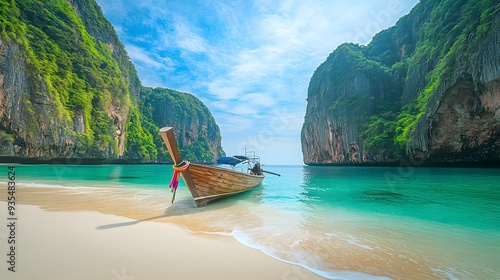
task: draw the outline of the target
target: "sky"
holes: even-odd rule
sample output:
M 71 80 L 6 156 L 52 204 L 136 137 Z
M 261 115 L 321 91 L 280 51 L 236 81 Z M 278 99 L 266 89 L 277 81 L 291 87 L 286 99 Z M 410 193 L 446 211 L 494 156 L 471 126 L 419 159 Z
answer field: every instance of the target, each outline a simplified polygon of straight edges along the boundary
M 260 155 L 262 164 L 303 164 L 300 135 L 306 109 L 308 84 L 316 68 L 342 43 L 349 42 L 367 45 L 375 34 L 395 24 L 400 17 L 408 13 L 416 4 L 417 0 L 220 0 L 140 0 L 97 0 L 107 18 L 111 22 L 135 67 L 144 86 L 169 88 L 195 95 L 208 107 L 220 128 L 222 137 L 222 146 L 228 155 L 239 155 L 244 153 L 244 149 L 256 151 Z

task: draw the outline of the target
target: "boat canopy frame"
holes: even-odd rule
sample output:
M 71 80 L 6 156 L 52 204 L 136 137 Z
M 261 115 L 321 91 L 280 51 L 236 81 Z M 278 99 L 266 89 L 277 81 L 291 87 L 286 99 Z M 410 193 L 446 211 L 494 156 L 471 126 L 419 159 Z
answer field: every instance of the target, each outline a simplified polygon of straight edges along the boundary
M 245 148 L 245 156 L 237 155 L 230 157 L 219 157 L 216 161 L 217 164 L 223 164 L 230 165 L 234 171 L 236 165 L 241 164 L 247 164 L 247 173 L 250 173 L 250 169 L 251 171 L 257 163 L 259 167 L 260 170 L 260 157 L 256 155 L 255 151 L 247 151 Z

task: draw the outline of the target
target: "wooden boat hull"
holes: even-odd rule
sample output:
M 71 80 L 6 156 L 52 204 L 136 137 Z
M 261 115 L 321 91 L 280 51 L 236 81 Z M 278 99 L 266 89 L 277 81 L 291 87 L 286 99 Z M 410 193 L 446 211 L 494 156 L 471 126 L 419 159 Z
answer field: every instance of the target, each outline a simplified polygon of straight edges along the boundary
M 259 185 L 264 179 L 264 175 L 254 175 L 223 168 L 207 165 L 191 163 L 187 169 L 181 172 L 181 174 L 198 207 L 204 206 L 215 200 L 247 191 Z M 179 152 L 172 127 L 164 127 L 159 131 L 176 166 L 182 163 L 182 158 Z
M 261 176 L 246 174 L 228 169 L 205 165 L 191 163 L 188 169 L 192 184 L 187 184 L 187 185 L 191 192 L 195 201 L 198 206 L 204 206 L 214 200 L 244 192 L 254 188 L 263 182 L 264 176 L 260 175 Z M 185 176 L 187 172 L 183 172 L 183 176 Z

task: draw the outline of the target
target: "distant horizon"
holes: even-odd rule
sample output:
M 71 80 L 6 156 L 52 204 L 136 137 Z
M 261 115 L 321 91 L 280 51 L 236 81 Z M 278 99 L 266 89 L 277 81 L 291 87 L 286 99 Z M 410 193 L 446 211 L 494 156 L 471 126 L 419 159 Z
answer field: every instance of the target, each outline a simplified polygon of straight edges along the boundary
M 221 131 L 223 148 L 227 155 L 242 154 L 245 147 L 256 151 L 266 165 L 304 165 L 302 154 L 300 134 L 305 114 L 308 85 L 314 71 L 342 43 L 368 44 L 375 34 L 394 25 L 398 19 L 407 14 L 419 2 L 396 0 L 358 0 L 347 3 L 343 1 L 314 0 L 306 3 L 291 1 L 280 1 L 269 3 L 265 1 L 185 1 L 175 0 L 168 3 L 148 0 L 138 2 L 121 0 L 97 0 L 107 19 L 111 22 L 135 67 L 144 86 L 168 88 L 192 94 L 197 97 L 209 108 Z

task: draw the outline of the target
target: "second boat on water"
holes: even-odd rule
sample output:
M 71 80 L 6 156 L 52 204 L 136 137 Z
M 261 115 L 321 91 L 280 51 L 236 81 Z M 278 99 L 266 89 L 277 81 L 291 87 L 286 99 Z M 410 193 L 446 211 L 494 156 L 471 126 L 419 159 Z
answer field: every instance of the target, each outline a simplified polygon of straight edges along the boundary
M 173 129 L 172 127 L 165 127 L 160 129 L 160 133 L 165 143 L 174 163 L 174 170 L 176 170 L 172 179 L 171 187 L 176 188 L 177 186 L 176 180 L 179 172 L 181 174 L 198 207 L 204 206 L 214 200 L 247 191 L 261 184 L 264 178 L 263 171 L 260 167 L 260 163 L 257 157 L 244 157 L 242 156 L 221 158 L 221 163 L 228 164 L 233 166 L 233 170 L 214 166 L 185 162 L 182 158 L 178 149 Z M 246 170 L 241 172 L 234 170 L 234 165 L 241 164 L 248 164 Z

